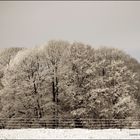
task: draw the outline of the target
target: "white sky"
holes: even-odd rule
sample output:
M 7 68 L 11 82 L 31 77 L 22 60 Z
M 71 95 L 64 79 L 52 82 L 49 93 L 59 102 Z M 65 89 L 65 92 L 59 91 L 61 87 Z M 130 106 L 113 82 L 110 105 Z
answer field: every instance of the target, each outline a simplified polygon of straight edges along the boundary
M 42 44 L 52 39 L 61 39 L 71 41 L 80 41 L 84 43 L 87 43 L 95 47 L 104 46 L 114 47 L 123 49 L 138 60 L 140 61 L 140 54 L 139 56 L 140 48 L 140 1 L 98 1 L 100 2 L 94 1 L 76 1 L 78 2 L 70 1 L 41 1 L 43 2 L 35 1 L 20 1 L 2 2 L 1 0 L 0 5 L 0 47 L 31 47 Z

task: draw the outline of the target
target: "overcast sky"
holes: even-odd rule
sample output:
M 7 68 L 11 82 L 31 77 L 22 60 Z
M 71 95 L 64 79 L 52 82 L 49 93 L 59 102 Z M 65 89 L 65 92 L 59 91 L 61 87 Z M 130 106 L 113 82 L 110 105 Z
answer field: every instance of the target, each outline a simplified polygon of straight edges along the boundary
M 134 1 L 104 1 L 106 2 L 100 1 L 83 2 L 65 1 L 41 1 L 43 2 L 35 1 L 31 1 L 29 2 L 25 1 L 17 2 L 19 1 L 11 2 L 2 2 L 1 0 L 0 5 L 0 47 L 31 47 L 43 44 L 49 40 L 54 39 L 61 39 L 71 41 L 80 41 L 84 43 L 87 43 L 95 47 L 104 46 L 114 47 L 119 48 L 124 50 L 132 56 L 136 58 L 140 61 L 140 2 L 138 1 L 132 2 Z

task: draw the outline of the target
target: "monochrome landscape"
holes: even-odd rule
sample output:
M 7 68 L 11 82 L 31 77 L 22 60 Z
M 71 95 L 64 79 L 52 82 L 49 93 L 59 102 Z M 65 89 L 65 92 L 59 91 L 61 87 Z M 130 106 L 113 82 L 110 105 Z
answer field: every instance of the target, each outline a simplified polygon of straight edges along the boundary
M 92 139 L 136 139 L 140 138 L 140 46 L 140 1 L 0 1 L 0 139 Z

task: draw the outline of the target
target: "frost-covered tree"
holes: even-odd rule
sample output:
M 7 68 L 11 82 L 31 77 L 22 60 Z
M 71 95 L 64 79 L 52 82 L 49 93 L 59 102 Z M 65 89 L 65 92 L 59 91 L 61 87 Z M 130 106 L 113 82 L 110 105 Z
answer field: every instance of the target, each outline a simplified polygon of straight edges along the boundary
M 59 123 L 59 118 L 61 118 L 60 108 L 59 101 L 60 103 L 59 94 L 60 78 L 62 76 L 61 71 L 63 71 L 63 65 L 68 55 L 69 45 L 69 43 L 64 41 L 58 41 L 50 40 L 47 45 L 43 46 L 42 49 L 44 50 L 46 57 L 46 62 L 51 72 L 51 76 L 50 74 L 51 80 L 51 84 L 52 100 L 54 104 L 53 117 L 53 123 L 54 127 L 58 127 Z
M 3 67 L 7 65 L 7 63 L 8 65 L 10 61 L 13 57 L 14 59 L 14 57 L 17 53 L 19 51 L 23 49 L 21 48 L 6 48 L 1 50 L 0 51 L 0 66 Z
M 65 90 L 64 103 L 62 104 L 66 104 L 66 108 L 68 109 L 69 114 L 71 114 L 71 117 L 76 118 L 77 124 L 81 126 L 85 125 L 90 127 L 94 123 L 86 120 L 91 119 L 96 119 L 100 121 L 96 123 L 101 123 L 100 119 L 112 120 L 113 119 L 124 119 L 128 118 L 132 116 L 136 108 L 136 103 L 134 95 L 137 90 L 137 75 L 130 70 L 128 68 L 125 64 L 123 60 L 119 59 L 119 53 L 115 49 L 110 52 L 110 50 L 104 52 L 103 50 L 99 51 L 99 50 L 95 51 L 95 52 L 87 47 L 86 48 L 81 44 L 76 44 L 76 47 L 72 47 L 71 54 L 75 54 L 69 58 L 72 59 L 71 64 L 69 60 L 70 67 L 68 67 L 68 71 L 66 71 L 67 79 L 65 82 L 65 84 L 67 83 Z M 111 58 L 112 51 L 114 53 Z M 116 54 L 116 56 L 113 55 Z
M 93 50 L 90 46 L 75 42 L 70 47 L 68 60 L 67 60 L 65 65 L 63 68 L 63 73 L 61 83 L 63 85 L 61 88 L 61 101 L 62 107 L 65 113 L 65 116 L 68 120 L 65 121 L 75 120 L 74 121 L 73 123 L 77 128 L 79 124 L 82 128 L 82 125 L 80 119 L 82 116 L 84 117 L 82 113 L 80 113 L 80 110 L 84 111 L 86 107 L 84 103 L 86 92 L 87 94 L 89 90 L 88 86 L 89 82 L 88 79 L 90 75 L 91 70 L 89 69 L 92 65 L 94 62 L 94 48 Z M 75 116 L 75 112 L 77 111 L 77 113 Z
M 76 42 L 71 44 L 64 41 L 58 41 L 52 40 L 46 45 L 29 49 L 24 49 L 18 52 L 18 49 L 7 51 L 1 51 L 0 67 L 2 68 L 2 75 L 1 79 L 2 87 L 0 91 L 1 103 L 0 118 L 5 118 L 1 124 L 2 124 L 1 128 L 41 127 L 50 127 L 54 128 L 59 127 L 71 127 L 106 128 L 104 127 L 110 128 L 130 127 L 136 122 L 132 122 L 132 120 L 138 118 L 139 114 L 134 112 L 139 108 L 139 97 L 140 82 L 139 63 L 134 60 L 128 55 L 117 49 L 103 47 L 105 48 L 95 49 L 88 45 Z
M 52 104 L 51 100 L 50 87 L 51 89 L 50 80 L 50 70 L 44 58 L 45 58 L 43 54 L 39 49 L 35 48 L 36 49 L 26 50 L 21 52 L 17 54 L 17 56 L 11 61 L 4 74 L 3 83 L 5 88 L 4 88 L 2 92 L 4 96 L 2 102 L 4 106 L 0 116 L 4 116 L 6 118 L 10 118 L 9 122 L 10 121 L 16 121 L 18 118 L 19 120 L 16 125 L 22 126 L 22 122 L 26 122 L 30 125 L 28 122 L 32 122 L 31 123 L 31 127 L 35 121 L 38 121 L 45 118 L 45 119 L 49 119 L 50 116 L 51 118 L 51 110 Z M 7 128 L 9 124 L 10 123 L 7 123 Z
M 15 57 L 18 52 L 22 50 L 22 48 L 1 48 L 0 51 L 0 113 L 3 107 L 3 103 L 2 105 L 1 100 L 2 96 L 1 98 L 2 94 L 1 96 L 2 91 L 1 91 L 4 87 L 4 85 L 2 83 L 2 79 L 4 76 L 4 72 L 6 68 L 9 64 L 11 60 Z
M 41 120 L 44 121 L 44 120 L 48 121 L 48 127 L 51 126 L 57 127 L 58 125 L 58 114 L 60 110 L 59 107 L 59 101 L 58 97 L 59 91 L 59 85 L 60 69 L 62 65 L 62 60 L 65 60 L 65 52 L 66 48 L 69 44 L 67 42 L 57 41 L 50 41 L 47 46 L 42 46 L 37 48 L 29 49 L 23 51 L 17 54 L 17 56 L 10 63 L 5 72 L 5 76 L 3 79 L 3 83 L 6 88 L 4 88 L 2 92 L 4 96 L 3 98 L 3 102 L 6 106 L 2 109 L 1 115 L 3 116 L 7 115 L 7 118 L 11 118 L 10 121 L 18 118 L 24 121 L 28 124 L 29 121 L 33 122 L 35 117 L 35 121 L 41 122 Z M 8 104 L 8 99 L 12 102 Z M 19 126 L 21 126 L 22 125 L 19 120 Z M 12 107 L 10 106 L 13 102 L 13 106 Z M 7 99 L 6 97 L 6 93 L 8 97 Z M 9 110 L 8 112 L 5 110 Z M 25 120 L 22 119 L 25 118 Z M 33 125 L 32 123 L 31 126 Z
M 3 73 L 5 68 L 15 56 L 16 55 L 18 51 L 22 50 L 22 48 L 4 48 L 0 50 L 0 79 L 3 77 Z M 0 89 L 2 89 L 3 86 L 0 80 Z

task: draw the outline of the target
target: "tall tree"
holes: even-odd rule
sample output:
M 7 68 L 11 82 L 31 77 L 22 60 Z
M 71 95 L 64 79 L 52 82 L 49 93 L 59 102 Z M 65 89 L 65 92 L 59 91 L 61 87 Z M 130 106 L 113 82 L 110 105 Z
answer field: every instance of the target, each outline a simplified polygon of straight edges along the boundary
M 47 57 L 46 61 L 51 71 L 52 90 L 52 98 L 53 96 L 52 101 L 54 102 L 54 106 L 53 117 L 54 123 L 53 121 L 54 128 L 59 126 L 58 122 L 59 123 L 58 121 L 59 117 L 59 77 L 61 77 L 61 75 L 60 71 L 62 71 L 62 64 L 64 61 L 62 60 L 66 59 L 67 54 L 68 50 L 69 43 L 68 42 L 60 41 L 56 41 L 52 40 L 46 45 L 48 46 L 44 46 L 45 53 L 46 55 L 46 59 Z
M 51 117 L 51 106 L 53 106 L 51 101 L 50 90 L 50 76 L 49 78 L 50 71 L 44 58 L 43 54 L 39 49 L 35 48 L 36 49 L 27 50 L 23 51 L 17 55 L 14 59 L 9 65 L 9 66 L 5 72 L 5 75 L 3 79 L 4 88 L 2 92 L 4 94 L 3 99 L 3 104 L 5 105 L 1 113 L 3 115 L 5 115 L 5 117 L 10 118 L 9 123 L 7 123 L 7 128 L 11 121 L 16 121 L 16 119 L 20 119 L 19 120 L 16 125 L 19 124 L 19 126 L 22 125 L 22 122 L 31 122 L 31 126 L 30 127 L 35 123 L 44 118 L 48 120 L 50 115 Z M 10 104 L 9 102 L 10 99 Z
M 115 50 L 110 51 L 96 50 L 95 53 L 90 49 L 90 51 L 81 44 L 78 44 L 76 48 L 77 52 L 73 47 L 71 48 L 74 55 L 70 57 L 72 59 L 72 63 L 68 63 L 72 68 L 68 67 L 65 75 L 67 75 L 65 80 L 65 84 L 67 84 L 65 91 L 65 95 L 63 104 L 68 108 L 69 114 L 75 118 L 79 126 L 83 125 L 91 127 L 93 122 L 94 121 L 88 122 L 88 119 L 93 120 L 97 119 L 97 124 L 101 123 L 101 119 L 111 120 L 114 119 L 126 119 L 133 116 L 133 114 L 136 108 L 136 101 L 134 96 L 137 91 L 137 74 L 133 72 L 128 68 L 123 60 L 119 57 L 120 53 L 119 51 Z M 113 127 L 115 127 L 111 124 L 107 124 Z M 78 120 L 82 120 L 83 124 Z M 84 122 L 83 118 L 87 119 Z M 112 55 L 112 51 L 114 55 L 116 56 Z M 92 55 L 89 54 L 92 52 Z M 86 53 L 87 51 L 87 55 L 85 55 Z

